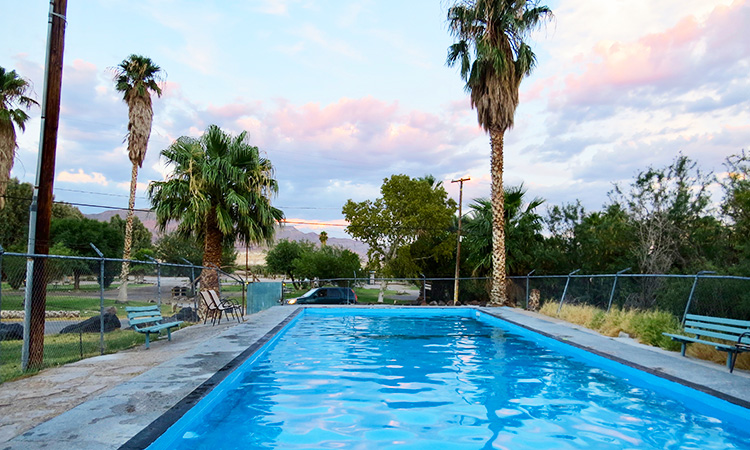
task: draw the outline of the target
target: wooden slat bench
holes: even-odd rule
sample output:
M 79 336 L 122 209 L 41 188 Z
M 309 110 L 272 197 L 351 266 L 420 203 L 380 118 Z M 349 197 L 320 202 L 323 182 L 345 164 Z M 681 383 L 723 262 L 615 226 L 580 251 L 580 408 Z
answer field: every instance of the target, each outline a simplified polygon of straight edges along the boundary
M 171 328 L 179 327 L 184 321 L 178 321 L 162 323 L 163 318 L 157 305 L 143 307 L 125 307 L 129 323 L 133 330 L 140 333 L 144 333 L 146 336 L 145 348 L 148 349 L 150 344 L 150 334 L 153 333 L 160 335 L 163 330 L 167 331 L 168 340 L 171 341 Z
M 750 352 L 750 321 L 689 314 L 686 317 L 684 333 L 694 334 L 694 337 L 664 333 L 662 334 L 681 343 L 681 353 L 684 357 L 687 343 L 699 343 L 712 346 L 717 350 L 727 352 L 727 366 L 732 373 L 738 354 L 745 352 Z M 728 342 L 724 343 L 705 340 L 706 337 Z

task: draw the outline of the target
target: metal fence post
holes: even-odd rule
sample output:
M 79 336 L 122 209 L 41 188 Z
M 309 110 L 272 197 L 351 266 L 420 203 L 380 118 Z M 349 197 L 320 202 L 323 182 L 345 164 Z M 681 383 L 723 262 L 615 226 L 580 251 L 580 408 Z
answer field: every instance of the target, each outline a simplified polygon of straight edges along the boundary
M 146 258 L 147 258 L 155 263 L 157 267 L 157 305 L 158 305 L 160 309 L 162 304 L 161 297 L 161 282 L 160 284 L 161 278 L 161 265 L 159 261 L 145 254 Z
M 194 297 L 196 293 L 195 290 L 195 286 L 194 282 L 195 278 L 195 273 L 194 271 L 195 267 L 193 263 L 186 259 L 182 257 L 179 257 L 190 266 L 191 274 L 190 279 L 191 295 Z
M 684 327 L 686 316 L 690 307 L 696 287 L 700 276 L 706 274 L 715 274 L 715 271 L 699 271 L 694 277 L 694 282 L 692 286 L 683 316 L 680 324 Z
M 629 267 L 627 268 L 617 272 L 614 277 L 614 280 L 609 300 L 608 304 L 607 313 L 609 312 L 611 307 L 615 290 L 617 284 L 618 276 L 623 273 L 632 269 Z
M 566 294 L 571 278 L 571 276 L 575 274 L 581 270 L 582 269 L 578 269 L 568 274 L 566 283 L 564 289 L 557 312 L 558 316 L 560 312 L 565 298 Z
M 524 309 L 528 311 L 529 295 L 529 278 L 535 271 L 535 269 L 534 269 L 526 275 L 526 289 L 525 304 Z
M 105 267 L 105 260 L 103 255 L 96 246 L 91 242 L 90 245 L 98 255 L 100 258 L 100 326 L 100 354 L 103 355 L 104 353 L 104 299 Z

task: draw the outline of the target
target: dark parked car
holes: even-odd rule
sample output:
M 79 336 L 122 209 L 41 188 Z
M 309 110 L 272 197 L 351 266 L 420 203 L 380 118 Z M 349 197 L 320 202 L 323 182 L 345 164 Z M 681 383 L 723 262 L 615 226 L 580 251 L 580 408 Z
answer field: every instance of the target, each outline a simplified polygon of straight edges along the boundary
M 353 304 L 357 303 L 357 296 L 353 289 L 349 288 L 334 287 L 313 288 L 300 297 L 290 299 L 286 302 L 289 304 Z

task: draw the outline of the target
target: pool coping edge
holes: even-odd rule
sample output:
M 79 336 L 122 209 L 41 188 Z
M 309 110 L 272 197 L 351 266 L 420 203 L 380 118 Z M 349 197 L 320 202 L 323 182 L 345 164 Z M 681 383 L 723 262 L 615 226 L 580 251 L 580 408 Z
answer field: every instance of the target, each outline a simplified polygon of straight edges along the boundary
M 119 447 L 118 450 L 142 450 L 149 446 L 165 432 L 234 371 L 238 367 L 250 358 L 290 322 L 302 312 L 303 308 L 297 308 L 269 331 L 221 368 L 208 379 L 202 383 L 165 412 Z

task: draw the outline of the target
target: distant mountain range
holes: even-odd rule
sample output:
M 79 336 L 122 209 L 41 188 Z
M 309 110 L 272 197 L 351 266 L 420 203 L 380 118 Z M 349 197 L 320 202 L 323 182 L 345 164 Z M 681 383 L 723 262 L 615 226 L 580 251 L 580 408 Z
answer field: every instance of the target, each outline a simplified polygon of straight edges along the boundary
M 312 232 L 303 232 L 292 226 L 286 225 L 277 227 L 275 242 L 285 240 L 301 242 L 308 241 L 320 246 L 319 234 Z M 338 246 L 349 250 L 359 255 L 364 264 L 367 260 L 368 246 L 361 242 L 347 238 L 337 238 L 328 236 L 327 245 Z M 135 211 L 135 215 L 152 234 L 154 242 L 159 236 L 155 213 L 150 212 Z M 258 246 L 252 245 L 248 254 L 248 264 L 264 264 L 265 255 L 270 248 L 269 246 Z M 128 211 L 118 210 L 109 210 L 96 214 L 85 214 L 87 218 L 108 222 L 113 216 L 118 215 L 124 219 Z M 237 264 L 245 265 L 245 247 L 238 244 L 237 249 L 238 255 Z M 177 223 L 170 223 L 167 228 L 167 232 L 175 231 Z

